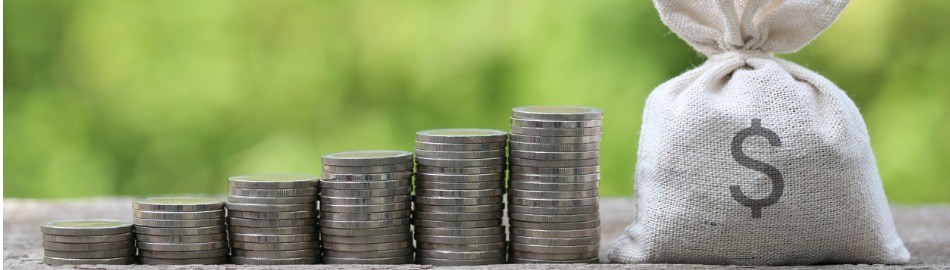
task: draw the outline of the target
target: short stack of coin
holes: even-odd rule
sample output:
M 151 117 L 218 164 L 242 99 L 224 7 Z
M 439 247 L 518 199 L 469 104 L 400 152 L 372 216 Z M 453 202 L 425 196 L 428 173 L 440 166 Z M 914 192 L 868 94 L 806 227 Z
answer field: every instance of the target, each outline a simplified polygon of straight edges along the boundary
M 505 131 L 485 129 L 440 129 L 417 132 L 416 137 L 416 160 L 417 164 L 416 191 L 414 219 L 417 263 L 438 266 L 452 266 L 502 264 L 506 262 L 507 252 L 506 233 L 503 225 L 506 159 L 505 150 L 508 135 Z
M 135 262 L 136 249 L 132 231 L 134 226 L 130 223 L 112 220 L 67 220 L 50 222 L 40 226 L 43 234 L 43 245 L 45 253 L 44 263 L 54 266 L 66 265 L 103 264 L 116 265 L 131 264 Z
M 372 150 L 334 153 L 322 156 L 323 172 L 321 183 L 320 214 L 321 238 L 323 245 L 324 264 L 407 264 L 413 261 L 412 231 L 410 225 L 413 164 L 412 153 L 403 151 Z
M 210 198 L 188 197 L 157 197 L 133 201 L 133 210 L 136 238 L 138 242 L 140 263 L 158 265 L 213 264 L 222 264 L 227 262 L 229 251 L 226 234 L 224 204 L 221 200 Z
M 229 192 L 227 205 L 229 234 L 232 250 L 231 262 L 236 264 L 259 265 L 315 264 L 320 263 L 316 205 L 319 181 L 319 177 L 304 175 L 274 174 L 235 176 L 229 178 Z
M 603 111 L 592 108 L 556 106 L 516 107 L 512 111 L 509 161 L 510 173 L 508 194 L 510 229 L 510 263 L 597 263 L 600 240 L 600 223 L 598 206 L 599 165 L 601 132 Z

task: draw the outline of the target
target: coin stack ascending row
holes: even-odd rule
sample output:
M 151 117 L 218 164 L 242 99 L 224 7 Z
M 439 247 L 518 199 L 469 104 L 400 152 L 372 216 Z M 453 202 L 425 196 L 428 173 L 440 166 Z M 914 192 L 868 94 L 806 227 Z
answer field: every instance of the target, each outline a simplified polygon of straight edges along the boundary
M 130 223 L 111 220 L 68 220 L 50 222 L 40 226 L 43 234 L 44 263 L 55 266 L 66 265 L 95 264 L 105 264 L 114 265 L 131 264 L 135 262 L 136 249 L 132 231 L 134 226 Z
M 220 200 L 208 198 L 176 197 L 160 197 L 133 201 L 133 211 L 136 237 L 138 241 L 139 259 L 142 264 L 168 264 L 172 265 L 195 264 L 221 264 L 227 262 L 229 251 L 226 234 L 224 203 Z
M 418 132 L 416 136 L 416 158 L 417 164 L 416 191 L 414 219 L 417 263 L 440 266 L 502 264 L 506 262 L 507 249 L 505 228 L 502 223 L 504 208 L 503 198 L 506 163 L 505 150 L 508 133 L 503 131 L 484 129 L 442 129 Z
M 321 182 L 320 215 L 321 236 L 324 262 L 328 264 L 405 264 L 413 262 L 413 251 L 412 234 L 410 226 L 411 212 L 412 171 L 413 167 L 412 152 L 379 150 L 381 151 L 353 151 L 322 155 L 323 175 Z
M 313 264 L 320 262 L 319 252 L 318 231 L 316 223 L 316 204 L 319 179 L 313 176 L 273 174 L 275 175 L 252 175 L 229 177 L 229 192 L 227 205 L 229 236 L 233 250 L 231 259 L 234 264 L 263 265 Z
M 512 109 L 510 145 L 509 211 L 511 248 L 509 261 L 513 263 L 597 263 L 600 239 L 600 226 L 598 197 L 599 173 L 599 149 L 603 112 L 597 109 L 578 107 L 521 107 Z

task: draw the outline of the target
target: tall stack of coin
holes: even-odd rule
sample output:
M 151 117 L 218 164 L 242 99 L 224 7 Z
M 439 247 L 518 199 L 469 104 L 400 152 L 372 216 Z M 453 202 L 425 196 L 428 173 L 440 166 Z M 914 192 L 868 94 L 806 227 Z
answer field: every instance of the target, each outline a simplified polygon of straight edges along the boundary
M 503 198 L 506 163 L 505 150 L 508 135 L 505 131 L 485 129 L 442 129 L 421 131 L 416 134 L 416 158 L 417 164 L 416 191 L 414 219 L 417 263 L 442 266 L 501 264 L 506 262 L 507 249 L 505 228 L 502 223 L 504 208 Z
M 322 156 L 323 172 L 321 183 L 320 214 L 321 238 L 323 245 L 324 262 L 328 264 L 405 264 L 413 262 L 413 248 L 410 224 L 411 204 L 410 200 L 413 163 L 412 153 L 403 151 L 373 150 L 334 153 Z
M 134 226 L 130 223 L 112 220 L 67 220 L 50 222 L 40 226 L 43 234 L 44 263 L 55 266 L 66 265 L 97 264 L 107 264 L 114 265 L 131 264 L 135 262 L 136 250 L 132 230 Z
M 599 162 L 599 149 L 603 112 L 595 108 L 551 106 L 516 107 L 512 111 L 510 146 L 510 174 L 508 195 L 510 228 L 510 263 L 597 263 L 600 239 L 600 222 L 598 208 Z
M 139 251 L 139 259 L 142 264 L 174 265 L 193 264 L 221 264 L 227 262 L 229 251 L 226 234 L 224 204 L 221 200 L 209 198 L 189 197 L 157 197 L 133 201 L 133 207 L 135 230 Z
M 270 174 L 272 175 L 250 175 L 229 177 L 229 192 L 227 205 L 229 236 L 233 250 L 231 259 L 234 264 L 262 265 L 314 264 L 320 262 L 319 255 L 318 229 L 316 223 L 317 212 L 316 203 L 318 191 L 319 177 L 300 175 Z

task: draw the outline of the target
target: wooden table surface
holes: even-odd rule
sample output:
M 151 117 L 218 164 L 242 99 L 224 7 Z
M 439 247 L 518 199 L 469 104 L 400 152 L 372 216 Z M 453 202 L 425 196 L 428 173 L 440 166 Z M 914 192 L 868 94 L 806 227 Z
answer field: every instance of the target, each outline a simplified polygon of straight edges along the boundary
M 269 267 L 227 265 L 191 266 L 147 266 L 143 265 L 113 266 L 50 267 L 42 264 L 43 252 L 41 245 L 40 224 L 58 219 L 104 218 L 132 221 L 131 198 L 97 198 L 93 199 L 41 200 L 5 199 L 3 203 L 4 214 L 3 223 L 3 269 L 125 269 L 129 268 L 144 269 L 260 269 Z M 892 206 L 899 233 L 913 256 L 911 264 L 902 266 L 866 265 L 833 265 L 802 267 L 761 267 L 780 269 L 816 268 L 829 269 L 850 269 L 857 268 L 880 269 L 950 269 L 950 205 L 935 205 L 931 206 Z M 603 261 L 607 247 L 632 220 L 632 199 L 604 198 L 601 202 L 602 236 L 601 257 Z M 453 268 L 504 270 L 509 269 L 714 269 L 736 269 L 749 267 L 700 265 L 632 265 L 601 264 L 597 265 L 500 265 L 465 267 L 444 267 Z M 428 269 L 437 267 L 421 265 L 375 266 L 348 266 L 352 269 Z M 338 269 L 340 265 L 299 265 L 279 267 L 283 269 Z

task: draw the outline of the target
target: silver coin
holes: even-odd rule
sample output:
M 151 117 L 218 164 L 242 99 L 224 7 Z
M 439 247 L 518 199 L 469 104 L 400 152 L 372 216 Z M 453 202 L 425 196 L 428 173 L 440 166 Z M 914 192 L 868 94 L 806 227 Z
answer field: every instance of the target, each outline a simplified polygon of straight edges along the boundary
M 572 106 L 525 106 L 525 107 L 512 108 L 512 118 L 535 120 L 571 121 L 599 120 L 603 118 L 603 111 L 595 108 Z
M 537 253 L 574 253 L 593 252 L 599 250 L 599 244 L 582 245 L 564 246 L 535 245 L 524 244 L 512 242 L 511 241 L 510 246 L 511 250 L 528 252 Z
M 600 237 L 600 226 L 594 228 L 573 230 L 541 230 L 518 228 L 511 228 L 510 236 L 512 237 L 517 236 L 547 238 L 568 238 L 591 237 Z
M 511 258 L 525 259 L 530 260 L 564 261 L 569 261 L 586 260 L 597 259 L 599 255 L 598 252 L 563 253 L 538 253 L 518 251 L 513 250 L 509 253 Z
M 405 218 L 409 217 L 411 212 L 410 209 L 388 212 L 364 213 L 337 213 L 329 212 L 321 213 L 320 217 L 321 219 L 332 220 L 355 221 L 384 220 L 394 219 L 399 218 Z
M 139 259 L 140 263 L 146 265 L 193 265 L 197 264 L 202 265 L 209 265 L 224 264 L 228 262 L 228 257 L 226 256 L 211 258 L 180 259 L 165 259 L 157 258 L 141 257 L 140 255 Z
M 600 158 L 600 151 L 572 152 L 546 152 L 534 151 L 512 150 L 510 152 L 510 157 L 517 158 L 535 160 L 570 160 L 585 159 Z
M 413 219 L 413 225 L 417 227 L 444 228 L 480 228 L 501 226 L 502 224 L 501 219 L 493 220 L 464 221 L 441 221 L 435 220 Z
M 597 189 L 578 191 L 529 191 L 509 188 L 508 192 L 509 196 L 527 198 L 552 199 L 577 199 L 582 198 L 597 197 L 599 193 Z
M 324 172 L 322 175 L 324 181 L 354 182 L 369 181 L 377 181 L 400 180 L 411 178 L 414 174 L 410 169 L 409 171 L 405 171 L 386 173 L 369 174 L 363 173 L 336 173 Z
M 505 264 L 506 260 L 504 257 L 500 258 L 483 259 L 471 260 L 447 259 L 429 258 L 423 257 L 419 257 L 416 261 L 417 264 L 429 265 L 438 266 L 467 266 L 482 265 L 501 264 Z
M 162 259 L 185 259 L 208 258 L 212 258 L 228 256 L 231 250 L 227 248 L 223 248 L 221 249 L 213 250 L 191 251 L 163 251 L 141 250 L 139 252 L 139 256 L 144 257 Z
M 197 235 L 156 235 L 138 234 L 135 236 L 136 240 L 146 242 L 173 243 L 199 243 L 221 241 L 226 241 L 227 239 L 226 234 L 222 233 L 217 234 Z
M 441 129 L 420 131 L 416 133 L 416 141 L 422 142 L 439 143 L 479 143 L 502 142 L 507 140 L 508 133 L 500 130 L 486 129 L 462 128 L 457 129 Z
M 473 260 L 506 258 L 507 254 L 507 250 L 503 249 L 488 251 L 461 251 L 439 250 L 416 249 L 416 256 L 419 258 L 423 258 L 455 260 Z
M 197 197 L 154 197 L 133 201 L 133 209 L 145 211 L 162 211 L 173 212 L 188 211 L 192 212 L 197 211 L 203 211 L 220 210 L 224 208 L 224 202 L 218 199 Z
M 442 212 L 465 213 L 479 213 L 500 211 L 506 208 L 503 203 L 493 203 L 495 204 L 478 205 L 456 206 L 429 205 L 423 204 L 417 204 L 414 206 L 416 211 L 423 212 Z
M 368 244 L 392 242 L 403 242 L 412 240 L 412 234 L 408 232 L 388 235 L 368 236 L 345 236 L 323 235 L 321 240 L 324 242 L 348 244 Z
M 217 226 L 213 226 L 192 228 L 161 228 L 155 227 L 135 226 L 135 234 L 160 235 L 186 236 L 195 235 L 222 234 L 226 233 L 226 226 L 221 225 Z
M 409 162 L 410 163 L 403 163 L 390 165 L 368 166 L 338 166 L 324 165 L 322 166 L 323 172 L 339 174 L 356 174 L 360 173 L 371 174 L 398 173 L 406 171 L 411 171 L 413 168 L 413 163 Z
M 412 162 L 413 154 L 405 151 L 387 150 L 363 150 L 361 151 L 351 151 L 326 154 L 321 157 L 321 163 L 325 165 L 342 166 L 373 166 L 397 164 Z
M 125 241 L 98 243 L 70 243 L 44 242 L 42 244 L 43 248 L 47 250 L 66 251 L 102 251 L 135 248 L 134 241 L 126 240 Z
M 232 256 L 231 259 L 232 263 L 239 265 L 297 265 L 316 264 L 321 262 L 320 258 L 315 256 L 311 257 L 289 258 L 256 258 L 250 257 Z
M 416 204 L 439 205 L 457 206 L 466 205 L 483 205 L 500 203 L 503 201 L 502 196 L 496 196 L 477 198 L 463 198 L 441 197 L 435 197 L 417 196 L 414 198 Z
M 189 220 L 208 219 L 223 218 L 225 215 L 224 209 L 219 210 L 190 212 L 168 212 L 146 211 L 133 211 L 134 218 L 149 219 L 178 220 Z
M 541 128 L 525 127 L 511 126 L 509 131 L 513 134 L 532 136 L 571 137 L 602 135 L 602 127 L 574 128 Z
M 88 259 L 102 259 L 122 257 L 131 256 L 135 256 L 136 252 L 136 248 L 130 248 L 113 250 L 95 251 L 66 251 L 48 250 L 44 250 L 44 255 L 48 257 L 63 258 Z
M 256 197 L 248 196 L 228 195 L 227 199 L 229 203 L 236 203 L 259 204 L 304 204 L 316 202 L 317 198 L 316 194 L 313 195 L 305 196 L 283 197 Z
M 298 204 L 266 204 L 244 203 L 228 202 L 227 207 L 228 211 L 232 210 L 252 212 L 285 212 L 300 211 L 315 210 L 315 204 L 311 202 Z
M 283 227 L 302 226 L 311 225 L 315 224 L 315 219 L 311 218 L 291 219 L 248 219 L 232 217 L 228 217 L 228 224 L 233 226 L 254 227 Z
M 278 235 L 299 234 L 313 233 L 317 232 L 316 226 L 303 226 L 281 227 L 247 227 L 230 225 L 229 228 L 230 233 L 260 234 Z
M 600 174 L 595 172 L 590 174 L 564 175 L 527 174 L 522 174 L 512 173 L 510 176 L 510 182 L 528 182 L 551 183 L 553 184 L 558 183 L 582 183 L 599 182 L 600 178 Z
M 356 221 L 342 221 L 321 219 L 319 222 L 321 228 L 355 229 L 367 229 L 391 227 L 410 223 L 410 219 L 407 217 L 405 218 L 399 218 L 387 220 Z
M 320 255 L 320 251 L 316 248 L 310 248 L 312 249 L 292 250 L 273 251 L 263 250 L 249 250 L 233 249 L 233 256 L 242 257 L 265 258 L 290 258 L 311 257 L 315 257 Z
M 321 228 L 320 230 L 322 235 L 325 236 L 331 235 L 336 236 L 352 236 L 363 237 L 367 236 L 388 235 L 397 234 L 407 232 L 411 232 L 411 228 L 409 224 L 404 224 L 391 227 L 378 228 L 368 229 L 348 229 L 326 228 Z
M 506 235 L 504 234 L 473 236 L 449 236 L 427 235 L 421 235 L 417 234 L 415 237 L 416 241 L 431 243 L 454 244 L 485 244 L 498 242 L 502 242 L 506 240 Z
M 135 263 L 136 259 L 133 254 L 133 256 L 118 257 L 114 258 L 90 259 L 66 258 L 61 258 L 46 256 L 44 257 L 43 262 L 48 265 L 52 266 L 75 265 L 126 265 Z
M 515 235 L 511 235 L 511 243 L 519 243 L 533 245 L 558 246 L 570 246 L 585 245 L 600 244 L 600 236 L 589 237 L 569 238 L 542 238 L 521 236 Z
M 544 199 L 524 198 L 511 196 L 509 199 L 509 205 L 518 205 L 536 207 L 574 207 L 592 205 L 598 204 L 599 198 L 595 197 L 575 199 Z
M 435 158 L 430 158 L 416 157 L 416 163 L 424 166 L 447 167 L 480 167 L 501 166 L 505 165 L 506 159 L 503 157 L 490 158 L 474 159 L 457 159 Z
M 402 186 L 404 187 L 385 189 L 324 189 L 320 192 L 322 196 L 337 197 L 360 197 L 358 198 L 369 197 L 394 196 L 403 195 L 409 195 L 412 191 L 412 186 Z
M 418 211 L 414 213 L 413 217 L 417 219 L 445 221 L 467 221 L 490 220 L 500 219 L 504 214 L 500 211 L 491 212 L 469 213 L 447 212 L 424 212 Z
M 330 205 L 336 206 L 337 205 L 342 206 L 365 205 L 377 205 L 384 204 L 403 203 L 407 203 L 411 201 L 411 196 L 404 194 L 404 195 L 367 198 L 336 197 L 326 196 L 321 196 L 320 201 L 321 206 Z
M 318 247 L 318 242 L 314 241 L 298 242 L 287 242 L 265 243 L 245 242 L 235 241 L 231 241 L 231 249 L 254 250 L 262 251 L 287 250 L 293 250 L 312 249 Z
M 269 234 L 257 234 L 235 233 L 230 233 L 228 238 L 232 241 L 248 242 L 269 243 L 299 242 L 312 241 L 318 240 L 318 236 L 316 233 L 294 234 L 273 235 Z
M 549 183 L 539 182 L 517 181 L 509 181 L 509 187 L 512 189 L 538 191 L 572 191 L 595 190 L 599 189 L 599 181 L 595 181 L 574 183 Z
M 413 249 L 410 245 L 410 247 L 398 249 L 378 251 L 352 252 L 345 251 L 323 250 L 324 259 L 329 258 L 337 258 L 341 259 L 350 258 L 385 258 L 394 257 L 413 256 Z
M 287 196 L 291 197 L 306 196 L 315 196 L 317 193 L 317 187 L 310 187 L 308 188 L 286 189 L 258 189 L 236 188 L 229 188 L 229 195 L 247 196 L 254 197 L 282 197 Z
M 462 143 L 458 144 L 454 143 L 433 143 L 416 141 L 415 145 L 415 149 L 419 150 L 436 151 L 480 151 L 503 150 L 506 148 L 506 142 L 503 141 L 487 143 Z
M 510 228 L 519 228 L 541 230 L 575 230 L 595 228 L 600 227 L 600 220 L 594 220 L 581 222 L 565 223 L 548 223 L 530 222 L 526 222 L 515 220 L 509 220 Z
M 325 264 L 352 264 L 375 265 L 384 264 L 388 265 L 399 264 L 411 264 L 413 261 L 413 257 L 410 253 L 410 255 L 395 257 L 371 258 L 358 258 L 336 257 L 324 257 L 323 259 Z
M 591 143 L 596 143 L 601 141 L 602 135 L 582 136 L 534 136 L 515 134 L 511 134 L 510 138 L 512 142 L 530 143 L 539 144 L 568 144 Z
M 502 250 L 507 249 L 507 242 L 501 240 L 500 242 L 484 244 L 441 244 L 437 243 L 417 242 L 416 245 L 418 249 L 435 250 L 469 251 L 483 251 Z
M 401 241 L 399 242 L 388 242 L 384 243 L 364 244 L 348 244 L 342 243 L 324 242 L 323 245 L 324 250 L 346 251 L 353 252 L 380 251 L 387 250 L 400 249 L 410 247 L 412 247 L 412 241 Z
M 321 189 L 324 191 L 331 189 L 338 190 L 353 190 L 376 189 L 387 189 L 398 188 L 412 185 L 412 181 L 411 176 L 403 179 L 391 180 L 367 181 L 339 181 L 321 180 Z
M 126 222 L 114 220 L 64 220 L 60 221 L 54 221 L 41 225 L 41 232 L 45 234 L 54 235 L 90 236 L 107 235 L 130 233 L 133 229 L 133 224 Z
M 495 196 L 500 196 L 506 192 L 502 189 L 495 188 L 497 189 L 468 190 L 457 190 L 423 189 L 416 189 L 416 196 L 437 197 L 469 198 L 479 198 Z
M 418 227 L 415 228 L 415 233 L 418 235 L 453 236 L 477 236 L 490 235 L 505 234 L 505 227 L 501 226 L 494 226 L 496 227 L 474 228 L 440 228 Z
M 505 179 L 505 175 L 502 169 L 501 173 L 470 174 L 451 174 L 429 173 L 418 173 L 416 176 L 416 182 L 475 182 L 498 181 L 502 181 Z
M 43 241 L 49 242 L 66 243 L 96 243 L 113 242 L 134 240 L 133 233 L 127 233 L 104 235 L 94 235 L 90 236 L 74 235 L 54 235 L 42 233 Z
M 516 118 L 512 118 L 510 122 L 511 126 L 523 127 L 544 128 L 580 128 L 597 127 L 602 126 L 602 120 L 599 119 L 595 120 L 569 121 L 540 120 L 522 119 Z
M 542 260 L 524 259 L 512 257 L 509 261 L 509 263 L 518 264 L 599 264 L 599 258 L 586 259 L 578 260 Z
M 484 190 L 489 189 L 504 190 L 504 176 L 493 181 L 475 182 L 447 182 L 425 181 L 416 180 L 417 195 L 419 190 Z
M 186 227 L 190 228 L 195 227 L 204 227 L 220 225 L 226 224 L 224 218 L 202 219 L 180 220 L 147 219 L 134 218 L 133 223 L 138 226 L 171 228 L 181 228 Z
M 580 214 L 597 213 L 599 210 L 599 204 L 585 206 L 569 207 L 536 207 L 517 205 L 511 204 L 513 205 L 509 205 L 509 211 L 511 212 L 541 215 L 573 215 Z
M 317 216 L 317 211 L 314 209 L 310 210 L 302 211 L 278 212 L 254 212 L 246 211 L 228 210 L 228 216 L 233 217 L 239 218 L 254 219 L 292 219 L 309 218 L 313 218 Z
M 574 167 L 580 167 L 597 166 L 600 162 L 599 158 L 586 159 L 570 160 L 538 160 L 515 158 L 510 158 L 510 163 L 514 166 L 521 166 L 536 167 L 551 168 Z
M 512 165 L 510 171 L 512 175 L 518 174 L 525 175 L 529 174 L 540 175 L 556 175 L 560 176 L 569 175 L 584 175 L 597 174 L 600 170 L 600 166 L 576 167 L 550 168 L 540 167 L 530 167 L 526 166 Z
M 223 241 L 200 243 L 159 243 L 138 241 L 137 243 L 139 250 L 166 251 L 190 251 L 213 250 L 228 248 L 227 242 Z
M 416 149 L 416 157 L 443 159 L 481 159 L 490 158 L 505 157 L 505 153 L 504 149 L 484 151 L 438 151 L 424 150 Z
M 600 148 L 600 142 L 582 143 L 566 143 L 548 144 L 536 143 L 516 142 L 512 141 L 510 144 L 510 150 L 527 151 L 554 152 L 579 152 L 598 151 Z
M 251 175 L 233 176 L 228 178 L 229 186 L 231 188 L 267 189 L 291 189 L 316 187 L 317 183 L 318 177 L 309 175 L 283 174 L 260 174 L 258 175 Z
M 411 206 L 410 202 L 400 202 L 398 203 L 371 205 L 343 205 L 321 204 L 321 212 L 348 213 L 366 213 L 389 212 L 410 209 Z
M 494 174 L 501 173 L 505 172 L 507 166 L 501 165 L 486 167 L 441 167 L 420 165 L 416 167 L 417 173 L 438 174 L 463 174 L 467 175 L 482 174 Z

